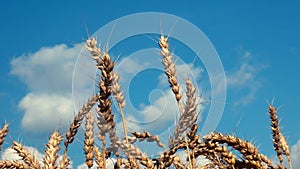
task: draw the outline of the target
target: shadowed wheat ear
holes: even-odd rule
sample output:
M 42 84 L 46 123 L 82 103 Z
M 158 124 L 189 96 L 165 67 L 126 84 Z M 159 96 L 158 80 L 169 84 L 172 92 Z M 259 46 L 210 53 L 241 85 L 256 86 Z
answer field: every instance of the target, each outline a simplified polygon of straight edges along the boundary
M 159 45 L 161 49 L 160 53 L 162 57 L 162 63 L 164 66 L 165 74 L 167 75 L 168 79 L 168 81 L 172 90 L 175 95 L 176 100 L 181 114 L 180 101 L 182 95 L 180 92 L 180 88 L 176 75 L 175 63 L 173 61 L 173 56 L 170 51 L 169 49 L 168 38 L 163 36 L 162 34 L 159 41 Z
M 47 145 L 46 144 L 45 157 L 44 156 L 43 161 L 45 169 L 56 169 L 57 167 L 56 161 L 58 157 L 58 155 L 57 153 L 60 149 L 59 145 L 62 139 L 62 138 L 56 130 L 52 135 L 51 135 Z
M 6 123 L 0 131 L 0 152 L 2 148 L 2 144 L 4 143 L 4 140 L 8 132 L 8 123 Z
M 282 134 L 280 129 L 279 122 L 277 114 L 277 110 L 273 105 L 269 105 L 269 114 L 271 121 L 271 126 L 272 134 L 273 140 L 272 138 L 274 150 L 276 151 L 278 159 L 279 159 L 281 168 L 284 168 L 283 161 L 283 155 L 286 155 L 288 159 L 288 164 L 289 162 L 290 169 L 292 169 L 292 165 L 290 156 L 290 152 L 288 144 L 285 138 Z

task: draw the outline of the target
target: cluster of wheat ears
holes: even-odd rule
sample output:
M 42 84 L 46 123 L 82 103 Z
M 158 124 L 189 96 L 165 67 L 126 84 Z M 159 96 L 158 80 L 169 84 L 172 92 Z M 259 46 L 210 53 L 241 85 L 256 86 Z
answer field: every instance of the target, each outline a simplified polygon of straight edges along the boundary
M 230 168 L 237 169 L 242 168 L 285 169 L 284 160 L 287 159 L 289 168 L 292 169 L 288 144 L 280 130 L 277 110 L 273 105 L 269 105 L 268 110 L 270 118 L 273 141 L 273 145 L 280 163 L 276 165 L 272 163 L 270 159 L 259 152 L 257 148 L 252 143 L 235 136 L 231 135 L 214 132 L 204 136 L 197 134 L 198 127 L 197 120 L 199 113 L 197 109 L 199 102 L 195 93 L 196 89 L 190 79 L 186 80 L 186 100 L 182 101 L 182 95 L 176 74 L 175 63 L 174 65 L 173 56 L 169 49 L 168 37 L 162 35 L 159 40 L 160 52 L 165 73 L 178 105 L 179 117 L 174 130 L 174 135 L 170 137 L 168 146 L 165 146 L 157 135 L 153 135 L 146 131 L 141 133 L 135 132 L 127 135 L 126 124 L 123 109 L 126 104 L 119 82 L 119 76 L 114 70 L 114 63 L 107 51 L 101 51 L 94 38 L 89 38 L 86 42 L 85 47 L 96 62 L 96 66 L 101 72 L 99 79 L 99 92 L 91 97 L 82 107 L 75 117 L 64 137 L 57 131 L 53 132 L 49 139 L 45 149 L 45 153 L 42 161 L 38 161 L 36 157 L 32 154 L 19 142 L 13 141 L 12 148 L 21 159 L 13 161 L 0 159 L 0 168 L 23 168 L 38 169 L 42 168 L 49 169 L 64 169 L 70 167 L 70 160 L 67 154 L 69 146 L 74 140 L 79 128 L 85 119 L 84 142 L 83 152 L 85 155 L 85 163 L 88 168 L 96 167 L 106 169 L 106 161 L 112 154 L 116 160 L 113 168 L 147 168 L 152 169 L 165 168 L 196 169 L 223 168 Z M 138 141 L 156 142 L 158 146 L 162 149 L 161 153 L 157 153 L 157 157 L 153 158 L 142 152 L 139 147 L 134 143 Z M 118 108 L 122 116 L 122 120 L 124 132 L 124 138 L 120 138 L 116 133 L 116 124 L 112 108 L 112 99 L 115 99 L 118 104 Z M 8 131 L 8 123 L 0 131 L 0 150 Z M 186 152 L 186 159 L 181 159 L 178 152 Z M 209 162 L 203 163 L 196 162 L 200 157 Z M 60 159 L 58 153 L 63 146 L 63 157 Z M 95 139 L 99 139 L 101 146 L 95 145 Z M 95 133 L 94 128 L 96 126 L 99 132 Z

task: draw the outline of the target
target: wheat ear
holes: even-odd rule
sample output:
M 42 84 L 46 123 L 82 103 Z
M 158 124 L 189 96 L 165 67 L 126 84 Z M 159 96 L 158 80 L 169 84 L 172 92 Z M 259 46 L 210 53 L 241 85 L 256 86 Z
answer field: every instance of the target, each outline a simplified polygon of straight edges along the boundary
M 20 169 L 29 169 L 29 167 L 25 164 L 23 162 L 15 161 L 4 160 L 0 160 L 0 168 L 3 169 L 15 169 L 13 168 Z
M 280 167 L 284 167 L 283 164 L 283 155 L 286 155 L 288 159 L 288 164 L 289 162 L 290 169 L 292 169 L 292 165 L 290 157 L 290 152 L 288 144 L 285 138 L 282 134 L 280 130 L 279 122 L 277 114 L 277 110 L 273 105 L 269 105 L 269 114 L 271 121 L 271 127 L 273 139 L 273 147 L 277 154 L 277 156 L 280 162 Z
M 180 92 L 180 87 L 176 76 L 176 72 L 175 65 L 173 61 L 173 57 L 170 51 L 169 50 L 168 38 L 163 36 L 162 34 L 159 41 L 159 45 L 161 49 L 161 51 L 160 53 L 162 57 L 162 62 L 164 66 L 165 74 L 167 75 L 168 79 L 168 81 L 172 90 L 175 95 L 179 109 L 180 111 L 180 100 L 182 96 L 182 95 Z M 180 112 L 181 114 L 181 111 Z
M 68 132 L 66 134 L 66 140 L 64 141 L 65 149 L 63 155 L 63 157 L 59 163 L 59 168 L 64 169 L 62 168 L 67 168 L 68 165 L 69 167 L 70 160 L 67 155 L 68 147 L 74 140 L 76 133 L 77 135 L 78 130 L 81 125 L 83 119 L 86 114 L 87 113 L 91 110 L 96 103 L 98 98 L 98 95 L 93 95 L 82 107 L 79 111 L 74 118 L 72 123 L 69 128 Z
M 264 155 L 259 153 L 257 148 L 252 144 L 250 142 L 246 141 L 234 136 L 229 135 L 225 135 L 225 136 L 220 133 L 210 133 L 210 134 L 203 137 L 203 138 L 206 142 L 210 141 L 213 143 L 227 144 L 227 145 L 232 147 L 236 150 L 240 152 L 246 160 L 246 163 L 250 163 L 250 164 L 259 168 L 265 168 L 265 164 L 270 167 L 274 167 L 269 159 L 265 156 Z
M 73 123 L 70 125 L 69 130 L 66 134 L 66 139 L 64 143 L 65 147 L 65 152 L 69 151 L 68 150 L 68 145 L 72 143 L 74 139 L 76 134 L 77 134 L 78 130 L 81 125 L 81 123 L 84 117 L 92 108 L 95 105 L 98 98 L 98 95 L 94 95 L 85 103 L 79 111 L 74 118 Z
M 93 150 L 95 156 L 97 167 L 98 169 L 102 169 L 102 166 L 104 166 L 104 163 L 107 161 L 103 161 L 102 154 L 97 146 L 94 145 Z
M 129 143 L 125 140 L 120 140 L 122 141 L 117 141 L 116 143 L 124 153 L 127 156 L 128 160 L 132 162 L 133 163 L 137 163 L 132 161 L 137 160 L 139 160 L 141 164 L 145 166 L 145 167 L 150 169 L 154 169 L 155 167 L 151 159 L 149 159 L 147 155 L 141 152 L 141 151 L 137 146 L 136 148 L 133 144 Z
M 112 87 L 111 85 L 113 96 L 114 94 L 114 98 L 117 100 L 119 109 L 121 113 L 122 118 L 123 128 L 126 140 L 127 142 L 128 140 L 127 128 L 124 114 L 123 109 L 126 104 L 125 100 L 124 99 L 124 95 L 122 91 L 121 93 L 121 85 L 118 83 L 119 79 L 119 75 L 116 73 L 113 74 Z
M 0 131 L 0 152 L 2 148 L 2 144 L 4 143 L 4 140 L 8 132 L 8 123 L 6 123 Z
M 93 158 L 94 138 L 94 122 L 93 113 L 90 111 L 91 112 L 87 113 L 86 118 L 85 130 L 84 151 L 86 160 L 85 162 L 86 164 L 90 169 L 93 165 Z
M 185 136 L 181 135 L 189 128 L 191 129 L 194 124 L 196 124 L 198 118 L 197 107 L 197 99 L 195 93 L 196 90 L 191 80 L 189 78 L 186 82 L 186 90 L 187 88 L 186 95 L 186 101 L 183 113 L 181 114 L 179 118 L 179 122 L 177 123 L 176 124 L 174 132 L 174 137 L 170 137 L 169 143 L 169 147 L 173 147 L 174 145 L 179 143 L 183 138 Z
M 130 139 L 130 143 L 132 143 L 136 141 L 136 139 L 135 138 L 136 138 L 140 140 L 138 141 L 142 141 L 146 139 L 149 142 L 153 142 L 155 141 L 159 147 L 162 147 L 166 152 L 167 150 L 167 149 L 165 145 L 161 142 L 159 137 L 156 135 L 154 135 L 154 136 L 149 133 L 151 132 L 144 131 L 143 133 L 135 132 L 131 133 L 136 137 L 134 138 L 132 136 Z
M 98 102 L 99 102 L 97 111 L 98 117 L 97 121 L 98 121 L 97 125 L 100 131 L 101 136 L 106 134 L 104 133 L 108 133 L 111 129 L 114 129 L 115 125 L 111 107 L 112 103 L 110 97 L 112 93 L 111 88 L 112 84 L 113 74 L 114 63 L 107 52 L 102 54 L 100 49 L 97 45 L 97 41 L 93 38 L 86 40 L 86 48 L 90 53 L 92 58 L 96 61 L 97 65 L 96 64 L 97 68 L 101 71 L 101 74 L 99 82 L 100 94 L 98 98 Z
M 13 144 L 12 149 L 14 149 L 17 153 L 28 166 L 31 167 L 35 169 L 40 169 L 41 167 L 35 156 L 30 153 L 29 152 L 27 148 L 23 147 L 23 145 L 22 144 L 15 141 L 13 141 Z
M 51 134 L 53 135 L 51 135 L 47 145 L 46 144 L 45 157 L 43 158 L 44 166 L 47 169 L 56 169 L 57 167 L 56 161 L 58 157 L 57 151 L 58 152 L 60 150 L 59 145 L 62 139 L 62 138 L 57 131 L 56 131 Z

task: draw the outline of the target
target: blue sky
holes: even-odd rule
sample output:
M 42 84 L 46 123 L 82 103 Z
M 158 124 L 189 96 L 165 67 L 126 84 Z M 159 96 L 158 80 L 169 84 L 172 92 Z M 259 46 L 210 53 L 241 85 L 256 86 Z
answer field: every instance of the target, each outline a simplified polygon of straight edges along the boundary
M 62 118 L 61 122 L 71 121 L 74 113 L 72 107 L 73 103 L 70 99 L 72 90 L 72 76 L 75 60 L 87 35 L 84 24 L 86 24 L 90 33 L 93 33 L 106 24 L 121 17 L 138 12 L 162 12 L 178 16 L 192 23 L 202 30 L 212 43 L 218 53 L 227 77 L 227 96 L 225 109 L 217 130 L 222 132 L 233 133 L 241 137 L 252 141 L 259 146 L 261 151 L 271 157 L 273 156 L 271 137 L 267 112 L 267 100 L 271 101 L 275 97 L 275 105 L 281 107 L 279 112 L 282 129 L 293 151 L 294 159 L 300 159 L 300 132 L 298 105 L 298 100 L 300 80 L 296 74 L 300 71 L 298 64 L 300 63 L 300 25 L 298 21 L 300 17 L 299 9 L 300 3 L 295 1 L 284 2 L 276 1 L 232 1 L 227 3 L 219 1 L 209 3 L 194 1 L 189 2 L 177 1 L 152 1 L 148 3 L 137 1 L 120 2 L 116 1 L 63 1 L 40 2 L 11 1 L 0 4 L 0 16 L 2 23 L 0 28 L 1 44 L 0 62 L 2 65 L 0 69 L 0 100 L 1 126 L 6 121 L 11 123 L 9 136 L 4 144 L 7 149 L 13 140 L 17 140 L 28 146 L 33 146 L 42 152 L 50 132 L 63 126 L 58 120 L 51 121 L 52 116 Z M 73 154 L 82 150 L 80 149 L 70 151 L 75 167 L 84 162 L 83 158 Z M 122 45 L 114 50 L 116 55 L 120 54 L 129 53 L 130 49 L 125 50 Z M 140 82 L 144 86 L 146 81 L 142 74 L 135 79 Z M 149 88 L 145 87 L 143 92 L 147 93 L 158 86 L 152 87 L 152 82 Z M 51 105 L 56 108 L 56 113 L 48 114 L 47 109 L 52 110 Z M 205 85 L 205 70 L 203 76 L 204 92 L 210 88 Z M 82 140 L 76 140 L 74 146 L 82 146 Z M 148 41 L 137 45 L 148 45 L 147 42 L 155 43 L 148 38 Z M 180 54 L 180 44 L 173 49 Z M 31 121 L 33 117 L 37 119 L 46 119 L 46 121 Z M 138 102 L 133 101 L 135 105 L 148 107 Z M 146 76 L 157 76 L 159 72 L 155 72 Z M 146 97 L 138 95 L 139 99 L 147 101 Z M 58 102 L 66 105 L 61 107 Z M 42 128 L 40 124 L 45 124 Z M 196 66 L 194 70 L 198 70 Z

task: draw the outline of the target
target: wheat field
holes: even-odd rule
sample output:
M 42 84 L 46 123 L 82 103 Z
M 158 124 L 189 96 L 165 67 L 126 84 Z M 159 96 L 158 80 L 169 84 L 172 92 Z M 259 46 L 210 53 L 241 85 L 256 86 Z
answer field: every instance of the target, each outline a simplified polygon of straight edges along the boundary
M 32 154 L 19 142 L 13 141 L 11 147 L 21 159 L 17 161 L 0 160 L 0 168 L 33 169 L 65 169 L 70 167 L 70 160 L 68 154 L 69 147 L 73 142 L 80 127 L 84 126 L 84 147 L 80 147 L 84 152 L 86 166 L 89 168 L 95 167 L 101 169 L 107 169 L 106 160 L 112 156 L 117 159 L 114 168 L 135 168 L 160 169 L 168 168 L 191 169 L 205 169 L 220 168 L 237 169 L 248 168 L 277 169 L 292 168 L 289 146 L 284 136 L 281 132 L 276 108 L 271 104 L 266 107 L 270 118 L 270 125 L 273 141 L 273 146 L 280 163 L 276 165 L 265 155 L 259 152 L 258 148 L 250 142 L 233 135 L 219 133 L 215 132 L 202 136 L 198 135 L 198 126 L 197 122 L 198 114 L 197 108 L 199 101 L 195 94 L 196 88 L 190 79 L 187 79 L 185 84 L 186 92 L 182 93 L 176 74 L 176 69 L 172 54 L 169 49 L 169 39 L 162 34 L 158 43 L 167 80 L 177 102 L 179 116 L 172 136 L 170 136 L 168 145 L 164 145 L 160 140 L 159 136 L 154 135 L 147 131 L 127 133 L 127 128 L 123 109 L 126 105 L 121 85 L 119 83 L 119 77 L 118 73 L 114 71 L 114 62 L 107 51 L 101 51 L 95 38 L 89 38 L 86 42 L 85 48 L 89 51 L 91 57 L 95 62 L 96 67 L 101 73 L 98 80 L 98 85 L 99 89 L 98 93 L 90 97 L 75 116 L 66 134 L 62 134 L 57 131 L 53 132 L 45 146 L 44 156 L 42 161 L 38 161 L 36 157 Z M 138 141 L 155 142 L 163 151 L 157 153 L 157 158 L 153 158 L 144 152 L 134 143 Z M 120 138 L 116 133 L 116 123 L 112 109 L 112 98 L 118 103 L 118 109 L 122 117 L 123 130 L 125 138 Z M 7 122 L 0 131 L 0 151 L 9 129 L 9 125 Z M 187 159 L 181 159 L 178 152 L 185 152 Z M 95 144 L 96 139 L 102 142 L 100 146 Z M 60 153 L 64 154 L 62 158 L 58 158 Z M 201 157 L 202 163 L 198 161 Z M 94 113 L 93 108 L 97 109 Z M 181 97 L 185 94 L 186 97 Z

